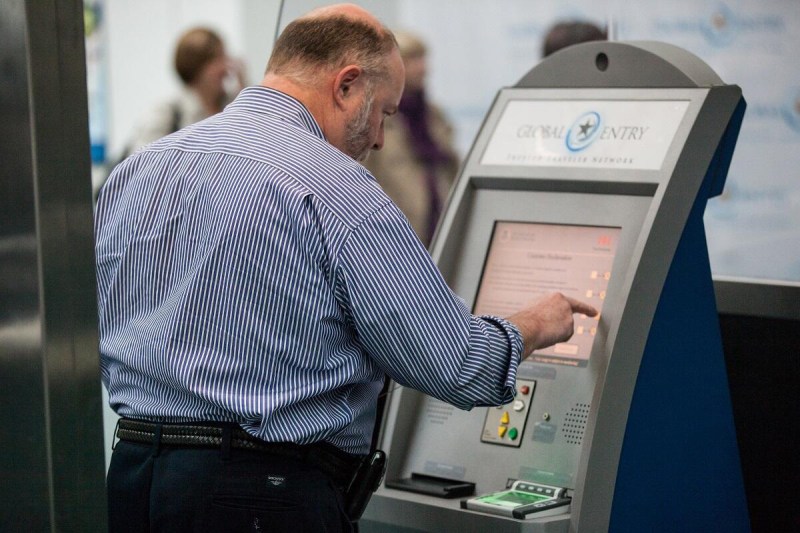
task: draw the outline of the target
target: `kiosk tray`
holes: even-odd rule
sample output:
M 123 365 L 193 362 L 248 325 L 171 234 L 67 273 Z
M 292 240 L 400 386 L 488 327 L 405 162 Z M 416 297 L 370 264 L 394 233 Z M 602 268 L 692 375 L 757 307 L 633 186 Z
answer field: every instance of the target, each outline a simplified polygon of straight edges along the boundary
M 456 480 L 421 474 L 416 473 L 412 473 L 410 478 L 404 478 L 386 481 L 385 485 L 389 488 L 414 492 L 444 498 L 455 498 L 473 495 L 475 492 L 475 483 Z

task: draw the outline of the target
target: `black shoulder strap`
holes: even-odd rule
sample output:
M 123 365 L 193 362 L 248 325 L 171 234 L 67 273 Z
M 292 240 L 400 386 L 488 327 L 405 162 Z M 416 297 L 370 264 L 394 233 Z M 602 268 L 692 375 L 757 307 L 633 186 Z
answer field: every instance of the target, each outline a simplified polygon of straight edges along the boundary
M 171 128 L 169 133 L 174 133 L 180 129 L 181 119 L 181 115 L 180 102 L 176 101 L 171 104 Z

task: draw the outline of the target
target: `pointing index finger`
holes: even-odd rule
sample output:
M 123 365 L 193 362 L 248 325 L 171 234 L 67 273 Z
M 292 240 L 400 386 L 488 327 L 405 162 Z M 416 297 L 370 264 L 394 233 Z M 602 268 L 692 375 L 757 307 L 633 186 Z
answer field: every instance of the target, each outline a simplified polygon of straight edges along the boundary
M 567 297 L 567 299 L 570 304 L 572 308 L 573 313 L 581 313 L 591 317 L 595 316 L 599 313 L 594 307 L 584 302 L 571 298 Z

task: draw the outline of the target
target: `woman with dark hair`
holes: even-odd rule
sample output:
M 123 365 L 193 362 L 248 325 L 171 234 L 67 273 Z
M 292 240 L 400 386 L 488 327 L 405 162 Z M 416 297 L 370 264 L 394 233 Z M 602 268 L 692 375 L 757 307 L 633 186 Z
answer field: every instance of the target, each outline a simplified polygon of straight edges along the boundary
M 244 74 L 239 62 L 232 59 L 227 55 L 223 41 L 217 33 L 205 27 L 198 27 L 186 31 L 179 39 L 175 49 L 174 62 L 175 70 L 183 84 L 181 91 L 174 97 L 158 105 L 148 113 L 135 133 L 128 151 L 132 151 L 173 132 L 220 112 L 236 95 L 244 86 Z M 226 90 L 227 81 L 231 79 L 236 91 Z

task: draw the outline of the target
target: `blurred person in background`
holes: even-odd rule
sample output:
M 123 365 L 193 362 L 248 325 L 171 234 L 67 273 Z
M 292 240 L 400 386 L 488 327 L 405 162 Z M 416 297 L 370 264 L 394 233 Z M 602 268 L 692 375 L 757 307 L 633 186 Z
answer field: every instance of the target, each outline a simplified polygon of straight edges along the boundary
M 452 145 L 453 129 L 442 111 L 428 100 L 425 87 L 427 68 L 426 58 L 427 48 L 420 38 L 406 31 L 396 31 L 396 37 L 405 68 L 405 89 L 399 106 L 398 115 L 385 122 L 385 143 L 383 149 L 372 153 L 364 164 L 370 170 L 389 197 L 394 201 L 409 220 L 416 233 L 425 246 L 429 245 L 458 169 L 459 159 Z
M 563 48 L 573 45 L 586 42 L 603 40 L 607 40 L 607 31 L 592 23 L 581 21 L 564 21 L 555 24 L 549 29 L 544 40 L 543 45 L 542 56 L 546 57 Z
M 160 103 L 147 113 L 135 131 L 131 141 L 122 155 L 122 159 L 139 148 L 173 132 L 220 112 L 226 105 L 232 101 L 245 84 L 245 77 L 242 63 L 228 56 L 223 41 L 220 36 L 209 28 L 195 27 L 182 34 L 177 43 L 174 54 L 174 68 L 182 83 L 180 93 L 165 101 Z

